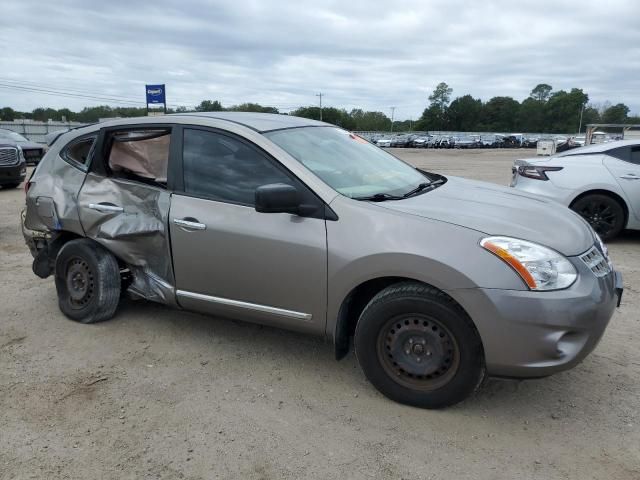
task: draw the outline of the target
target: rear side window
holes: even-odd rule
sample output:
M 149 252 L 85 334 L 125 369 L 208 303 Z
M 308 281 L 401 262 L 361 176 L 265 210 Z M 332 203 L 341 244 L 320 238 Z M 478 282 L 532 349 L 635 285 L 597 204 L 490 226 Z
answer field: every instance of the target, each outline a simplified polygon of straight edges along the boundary
M 84 137 L 73 141 L 65 147 L 62 153 L 62 158 L 72 165 L 83 170 L 87 169 L 96 139 L 98 135 L 91 135 L 93 136 Z
M 634 146 L 632 147 L 621 147 L 610 150 L 606 152 L 608 155 L 623 161 L 631 163 L 640 165 L 640 146 Z
M 238 139 L 214 132 L 194 129 L 184 129 L 183 169 L 185 193 L 224 202 L 251 206 L 255 205 L 255 189 L 260 186 L 275 183 L 284 183 L 296 186 L 292 178 L 266 155 Z
M 166 187 L 171 133 L 171 129 L 142 129 L 138 130 L 116 131 L 110 135 L 109 140 L 111 146 L 108 156 L 108 169 L 113 177 L 123 178 L 157 186 Z

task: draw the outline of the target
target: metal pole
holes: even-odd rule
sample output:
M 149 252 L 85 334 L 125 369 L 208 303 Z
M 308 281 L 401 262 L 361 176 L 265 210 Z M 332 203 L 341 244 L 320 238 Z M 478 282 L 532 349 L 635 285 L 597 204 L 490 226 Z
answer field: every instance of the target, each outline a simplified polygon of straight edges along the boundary
M 323 120 L 322 115 L 322 101 L 323 93 L 319 92 L 321 93 L 316 94 L 317 97 L 319 97 L 319 101 L 320 115 L 320 121 L 322 121 Z
M 579 124 L 578 134 L 580 134 L 581 133 L 581 129 L 583 117 L 583 114 L 585 105 L 583 103 L 581 109 L 580 113 L 580 117 Z
M 391 106 L 393 107 L 390 107 L 391 111 L 391 133 L 393 132 L 394 116 L 394 112 L 396 107 L 395 106 Z

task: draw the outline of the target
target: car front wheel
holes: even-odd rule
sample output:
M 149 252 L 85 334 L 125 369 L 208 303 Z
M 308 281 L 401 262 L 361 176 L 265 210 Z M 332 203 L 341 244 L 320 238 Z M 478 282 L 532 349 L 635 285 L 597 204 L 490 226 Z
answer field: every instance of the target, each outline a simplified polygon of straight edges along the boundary
M 109 319 L 115 314 L 119 301 L 121 289 L 121 281 L 119 265 L 115 257 L 96 243 L 88 239 L 78 239 L 67 242 L 60 250 L 56 258 L 55 273 L 55 281 L 60 310 L 70 319 L 83 323 L 93 323 Z
M 367 378 L 382 394 L 397 402 L 424 408 L 440 408 L 452 405 L 471 395 L 480 386 L 485 374 L 484 357 L 481 341 L 470 319 L 461 307 L 446 294 L 428 285 L 412 282 L 403 282 L 388 287 L 377 294 L 364 309 L 357 324 L 355 335 L 355 349 L 358 360 Z

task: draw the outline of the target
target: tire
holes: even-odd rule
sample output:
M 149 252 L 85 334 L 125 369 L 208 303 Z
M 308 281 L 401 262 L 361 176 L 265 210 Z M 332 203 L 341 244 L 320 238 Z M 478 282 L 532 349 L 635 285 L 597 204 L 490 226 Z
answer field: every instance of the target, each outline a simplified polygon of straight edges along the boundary
M 580 198 L 571 205 L 571 209 L 583 217 L 592 227 L 604 241 L 612 239 L 622 231 L 625 225 L 625 214 L 623 206 L 615 199 L 610 196 L 602 194 L 589 194 Z
M 113 317 L 118 306 L 121 288 L 121 279 L 119 266 L 115 257 L 109 252 L 94 242 L 88 239 L 78 239 L 67 242 L 60 250 L 56 258 L 55 271 L 55 281 L 58 298 L 59 308 L 69 319 L 87 324 L 107 320 Z
M 2 185 L 2 188 L 7 189 L 12 189 L 17 188 L 20 184 L 20 182 L 16 183 L 7 183 Z
M 388 287 L 377 294 L 364 309 L 357 324 L 354 339 L 356 355 L 366 377 L 383 395 L 397 402 L 422 408 L 435 409 L 450 406 L 463 400 L 475 392 L 485 377 L 484 356 L 481 341 L 470 319 L 461 307 L 445 293 L 427 285 L 414 282 L 403 282 Z

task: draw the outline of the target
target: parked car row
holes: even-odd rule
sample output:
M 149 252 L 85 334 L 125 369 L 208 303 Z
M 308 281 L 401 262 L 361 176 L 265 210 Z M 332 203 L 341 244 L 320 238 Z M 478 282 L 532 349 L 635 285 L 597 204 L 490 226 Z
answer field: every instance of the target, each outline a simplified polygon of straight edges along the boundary
M 446 135 L 412 134 L 399 134 L 394 136 L 387 136 L 381 135 L 372 137 L 370 141 L 380 147 L 385 148 L 391 147 L 394 148 L 535 148 L 539 139 L 535 137 L 526 137 L 521 134 L 516 134 L 506 135 L 500 134 L 476 135 Z

